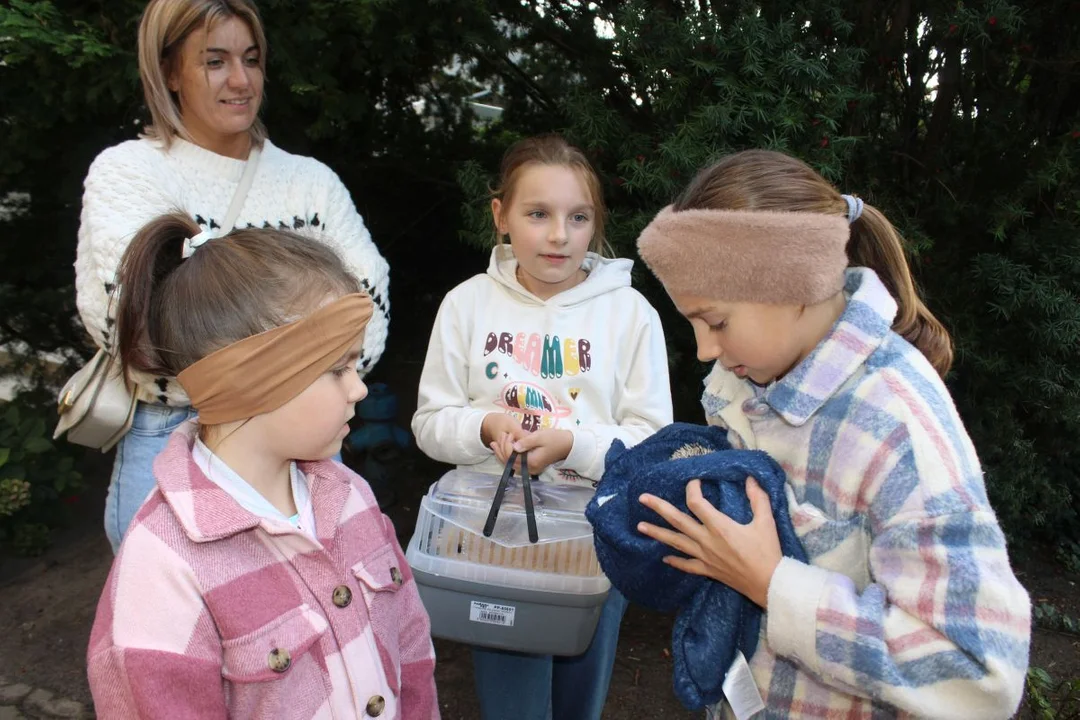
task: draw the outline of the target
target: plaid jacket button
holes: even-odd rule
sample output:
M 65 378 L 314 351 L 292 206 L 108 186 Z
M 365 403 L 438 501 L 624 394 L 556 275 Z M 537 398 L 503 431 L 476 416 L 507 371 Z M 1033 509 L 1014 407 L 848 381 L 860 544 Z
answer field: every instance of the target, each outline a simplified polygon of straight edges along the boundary
M 291 667 L 291 657 L 288 651 L 283 648 L 276 648 L 269 653 L 268 660 L 268 664 L 271 670 L 277 673 L 284 673 Z
M 333 590 L 332 599 L 334 605 L 340 608 L 344 608 L 350 605 L 352 600 L 352 593 L 349 587 L 345 585 L 339 585 Z
M 373 717 L 377 717 L 381 715 L 385 708 L 385 699 L 380 695 L 374 695 L 369 699 L 365 709 L 368 716 Z

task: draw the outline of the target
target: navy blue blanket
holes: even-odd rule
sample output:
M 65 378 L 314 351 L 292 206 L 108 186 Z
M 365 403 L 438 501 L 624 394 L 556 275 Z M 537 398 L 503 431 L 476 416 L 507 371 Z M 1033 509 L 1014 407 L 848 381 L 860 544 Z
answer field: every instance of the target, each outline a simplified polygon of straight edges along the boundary
M 744 484 L 750 474 L 769 495 L 783 554 L 806 563 L 806 555 L 793 529 L 784 493 L 785 473 L 765 452 L 732 449 L 723 429 L 676 422 L 629 450 L 617 439 L 606 456 L 606 470 L 585 513 L 594 528 L 595 546 L 601 566 L 613 585 L 632 601 L 654 610 L 677 613 L 672 636 L 675 694 L 688 709 L 696 710 L 720 701 L 724 676 L 739 649 L 749 661 L 758 643 L 762 612 L 758 606 L 728 586 L 708 578 L 682 572 L 663 563 L 662 558 L 678 552 L 636 531 L 641 520 L 666 528 L 669 524 L 637 500 L 642 493 L 651 493 L 687 513 L 685 487 L 691 480 L 700 479 L 703 495 L 715 507 L 742 524 L 750 523 L 752 515 Z

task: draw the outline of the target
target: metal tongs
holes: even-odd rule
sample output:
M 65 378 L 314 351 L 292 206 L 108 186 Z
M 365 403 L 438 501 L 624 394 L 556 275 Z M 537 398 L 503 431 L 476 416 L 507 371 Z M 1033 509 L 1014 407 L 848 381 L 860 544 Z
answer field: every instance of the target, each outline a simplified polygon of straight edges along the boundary
M 516 450 L 509 457 L 497 488 L 483 531 L 483 536 L 488 537 L 492 535 L 499 511 L 503 502 L 504 496 L 511 477 L 514 471 L 513 466 L 515 461 L 518 457 Z M 520 453 L 521 463 L 521 475 L 525 509 L 529 539 L 531 543 L 538 543 L 538 536 L 531 487 L 531 479 L 528 467 L 527 451 Z

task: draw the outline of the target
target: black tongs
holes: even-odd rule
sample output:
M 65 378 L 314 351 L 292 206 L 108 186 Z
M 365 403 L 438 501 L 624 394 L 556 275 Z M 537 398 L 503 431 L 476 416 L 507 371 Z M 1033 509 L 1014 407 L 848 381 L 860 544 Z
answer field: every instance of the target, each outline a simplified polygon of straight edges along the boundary
M 488 537 L 492 535 L 499 511 L 510 479 L 513 474 L 513 465 L 518 456 L 518 452 L 512 452 L 507 462 L 495 494 L 483 531 L 483 536 Z M 529 539 L 531 543 L 538 543 L 538 536 L 531 487 L 531 479 L 528 467 L 527 451 L 520 454 L 522 483 Z

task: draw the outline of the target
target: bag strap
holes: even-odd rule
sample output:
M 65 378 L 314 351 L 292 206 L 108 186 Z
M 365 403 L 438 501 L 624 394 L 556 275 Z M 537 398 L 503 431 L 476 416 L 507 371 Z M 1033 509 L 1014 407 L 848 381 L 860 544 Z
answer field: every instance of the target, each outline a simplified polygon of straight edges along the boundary
M 220 232 L 229 233 L 233 228 L 253 181 L 261 153 L 261 149 L 257 145 L 253 145 L 250 150 L 246 165 L 243 174 L 235 191 L 224 221 Z

